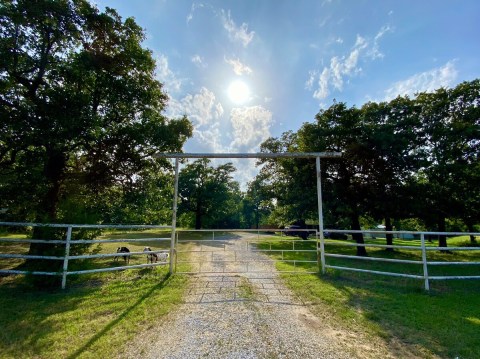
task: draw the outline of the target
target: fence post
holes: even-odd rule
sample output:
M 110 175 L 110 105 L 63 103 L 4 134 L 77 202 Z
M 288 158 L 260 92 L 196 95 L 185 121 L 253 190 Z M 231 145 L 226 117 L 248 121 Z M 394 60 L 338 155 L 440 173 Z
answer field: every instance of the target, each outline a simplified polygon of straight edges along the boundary
M 325 265 L 325 248 L 324 244 L 325 240 L 323 235 L 321 236 L 320 237 L 320 250 L 321 266 L 322 274 L 325 274 L 326 270 Z
M 63 264 L 63 268 L 62 279 L 61 288 L 64 289 L 66 288 L 66 281 L 68 269 L 68 262 L 70 250 L 70 243 L 72 231 L 72 227 L 70 225 L 67 229 L 66 241 L 65 250 L 65 255 Z
M 178 247 L 179 233 L 180 232 L 176 232 L 175 246 L 176 250 L 175 259 L 174 271 L 176 272 L 177 270 L 178 254 L 178 250 L 177 252 Z
M 325 272 L 325 268 L 324 245 L 324 234 L 323 211 L 322 195 L 321 178 L 321 166 L 320 157 L 316 157 L 316 168 L 317 190 L 317 196 L 318 214 L 319 222 L 320 248 L 321 252 L 320 254 L 322 266 L 322 274 L 326 273 Z M 317 255 L 317 262 L 318 260 L 318 253 Z
M 421 241 L 422 257 L 423 267 L 425 286 L 425 290 L 428 291 L 429 291 L 429 282 L 428 273 L 427 260 L 425 242 L 424 233 L 421 233 Z
M 176 249 L 175 245 L 176 233 L 177 209 L 178 193 L 179 171 L 179 159 L 175 157 L 175 171 L 174 194 L 173 202 L 172 221 L 171 243 L 170 254 L 169 274 L 173 274 L 174 268 L 174 260 L 173 256 L 176 255 Z

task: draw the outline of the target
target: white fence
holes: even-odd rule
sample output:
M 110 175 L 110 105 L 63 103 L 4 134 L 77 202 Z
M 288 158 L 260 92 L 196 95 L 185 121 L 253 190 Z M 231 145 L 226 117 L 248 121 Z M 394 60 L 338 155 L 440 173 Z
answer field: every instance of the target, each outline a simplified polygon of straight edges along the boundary
M 429 266 L 480 266 L 480 262 L 436 261 L 428 261 L 427 251 L 480 251 L 480 247 L 449 247 L 427 246 L 425 242 L 425 236 L 480 236 L 480 233 L 450 232 L 425 232 L 403 231 L 351 230 L 325 230 L 331 233 L 336 233 L 351 234 L 358 233 L 384 236 L 388 233 L 398 237 L 407 236 L 420 236 L 420 246 L 396 245 L 385 245 L 369 243 L 362 244 L 339 241 L 334 244 L 344 246 L 402 249 L 417 251 L 421 251 L 422 260 L 410 260 L 357 256 L 328 253 L 325 250 L 325 239 L 321 236 L 320 244 L 321 248 L 321 261 L 322 273 L 325 273 L 326 268 L 367 273 L 409 278 L 420 279 L 424 281 L 425 290 L 430 290 L 430 280 L 448 280 L 471 279 L 480 279 L 480 275 L 446 276 L 429 276 Z M 358 260 L 422 265 L 423 271 L 423 275 L 416 275 L 403 273 L 379 271 L 342 266 L 330 265 L 326 263 L 326 257 L 335 258 L 346 258 Z
M 76 229 L 130 230 L 141 229 L 171 229 L 171 226 L 147 225 L 91 225 L 69 224 L 44 224 L 32 223 L 0 222 L 0 227 L 37 227 L 62 228 L 66 230 L 65 236 L 64 240 L 29 239 L 7 238 L 0 238 L 0 242 L 7 243 L 11 243 L 30 244 L 34 243 L 49 244 L 61 244 L 65 245 L 64 256 L 45 256 L 24 254 L 0 253 L 0 259 L 23 259 L 27 260 L 36 259 L 58 261 L 63 261 L 62 271 L 32 271 L 8 269 L 0 269 L 0 274 L 41 275 L 62 277 L 62 290 L 66 287 L 67 276 L 94 273 L 113 271 L 128 269 L 138 269 L 169 264 L 167 260 L 154 263 L 127 265 L 104 268 L 70 271 L 68 269 L 70 260 L 87 259 L 125 257 L 129 257 L 137 255 L 146 255 L 154 253 L 169 253 L 171 256 L 171 247 L 168 251 L 162 250 L 120 253 L 70 255 L 70 250 L 72 246 L 79 245 L 102 243 L 137 243 L 150 242 L 161 243 L 163 242 L 170 243 L 170 237 L 161 238 L 155 237 L 136 239 L 127 238 L 105 239 L 92 240 L 88 239 L 72 239 L 72 231 Z
M 196 242 L 205 244 L 209 241 L 218 244 L 223 241 L 219 238 L 215 238 L 215 232 L 257 232 L 257 239 L 246 241 L 246 250 L 255 253 L 281 255 L 279 259 L 273 260 L 255 258 L 253 262 L 281 262 L 297 264 L 317 264 L 318 271 L 324 272 L 329 268 L 339 270 L 360 272 L 390 276 L 419 279 L 424 281 L 425 290 L 430 290 L 430 280 L 451 280 L 480 279 L 480 275 L 445 276 L 429 275 L 429 266 L 480 266 L 480 261 L 438 261 L 428 260 L 428 251 L 480 251 L 480 247 L 441 247 L 426 245 L 425 240 L 426 235 L 433 236 L 480 236 L 480 233 L 448 232 L 429 232 L 362 230 L 358 231 L 325 229 L 325 232 L 351 235 L 357 233 L 368 234 L 372 236 L 384 236 L 389 233 L 396 237 L 409 236 L 418 236 L 420 240 L 420 246 L 408 245 L 386 245 L 374 243 L 359 244 L 349 240 L 330 240 L 327 244 L 334 243 L 338 246 L 363 247 L 401 249 L 415 251 L 420 251 L 422 260 L 399 259 L 329 253 L 325 248 L 326 241 L 323 234 L 317 231 L 296 229 L 292 232 L 316 232 L 315 240 L 307 240 L 287 241 L 280 239 L 282 243 L 288 243 L 292 245 L 292 249 L 277 249 L 271 248 L 260 249 L 255 245 L 251 247 L 250 243 L 260 243 L 264 240 L 259 235 L 269 230 L 223 229 L 225 230 L 204 230 L 187 232 L 212 232 L 212 240 L 203 239 Z M 91 240 L 87 239 L 72 239 L 72 231 L 76 229 L 109 229 L 113 230 L 144 229 L 171 229 L 171 226 L 137 225 L 89 225 L 45 224 L 0 222 L 0 227 L 42 227 L 63 228 L 65 232 L 65 240 L 60 240 L 0 238 L 0 242 L 29 244 L 33 243 L 60 244 L 65 246 L 63 256 L 47 256 L 7 253 L 0 253 L 0 259 L 37 259 L 57 261 L 64 261 L 61 271 L 29 271 L 9 269 L 0 269 L 0 274 L 12 274 L 62 276 L 62 288 L 65 288 L 68 275 L 94 273 L 130 269 L 136 269 L 169 264 L 171 274 L 177 263 L 177 254 L 183 251 L 177 246 L 183 241 L 178 239 L 178 231 L 173 242 L 170 235 L 163 238 L 155 237 L 138 239 L 124 238 Z M 70 260 L 119 257 L 168 252 L 171 259 L 154 263 L 140 264 L 72 271 L 68 269 Z M 144 252 L 71 255 L 70 248 L 76 245 L 102 243 L 126 243 L 154 242 L 159 243 L 164 242 L 168 250 Z M 326 258 L 338 258 L 418 265 L 422 266 L 422 275 L 386 271 L 380 271 L 328 264 Z M 284 258 L 284 254 L 293 253 L 299 254 L 303 253 L 310 258 L 291 259 Z M 314 249 L 295 248 L 295 243 L 310 243 L 314 242 Z M 204 248 L 199 248 L 183 250 L 184 253 L 193 253 L 204 252 Z M 269 231 L 281 232 L 282 236 L 291 234 L 292 230 L 283 230 L 273 229 Z M 222 262 L 238 262 L 237 252 L 233 251 L 233 259 L 227 259 Z M 316 256 L 316 261 L 310 260 L 311 256 Z M 193 242 L 190 238 L 183 242 Z M 227 250 L 224 244 L 223 251 Z M 210 250 L 213 258 L 214 252 Z

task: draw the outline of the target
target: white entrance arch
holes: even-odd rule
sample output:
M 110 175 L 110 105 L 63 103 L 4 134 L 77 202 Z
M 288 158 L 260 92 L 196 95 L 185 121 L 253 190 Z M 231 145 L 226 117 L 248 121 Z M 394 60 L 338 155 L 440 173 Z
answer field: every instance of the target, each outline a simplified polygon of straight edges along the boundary
M 172 225 L 170 259 L 170 274 L 173 274 L 173 267 L 176 229 L 177 213 L 178 188 L 179 172 L 179 159 L 186 158 L 222 158 L 226 159 L 241 158 L 316 158 L 317 191 L 319 230 L 320 239 L 323 247 L 324 226 L 323 219 L 322 192 L 321 185 L 321 158 L 338 158 L 343 155 L 339 152 L 288 152 L 284 153 L 159 153 L 154 155 L 154 157 L 161 158 L 175 158 L 175 171 L 174 194 L 173 202 Z M 321 253 L 322 271 L 324 271 L 325 265 L 324 252 L 324 248 L 321 248 Z

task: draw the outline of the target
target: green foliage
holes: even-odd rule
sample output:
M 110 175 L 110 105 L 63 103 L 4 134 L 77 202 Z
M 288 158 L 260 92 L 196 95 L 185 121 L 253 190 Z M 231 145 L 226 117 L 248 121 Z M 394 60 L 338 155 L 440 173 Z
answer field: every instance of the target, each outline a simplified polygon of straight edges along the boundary
M 215 167 L 210 166 L 210 160 L 206 159 L 201 159 L 189 164 L 188 164 L 180 171 L 179 180 L 179 195 L 180 199 L 179 208 L 179 213 L 182 220 L 192 219 L 192 215 L 183 215 L 186 213 L 191 213 L 195 216 L 194 225 L 196 229 L 207 228 L 239 228 L 241 220 L 241 213 L 239 209 L 242 197 L 240 192 L 238 183 L 233 180 L 231 175 L 236 169 L 229 163 Z
M 108 8 L 102 12 L 85 0 L 39 1 L 20 1 L 3 1 L 0 10 L 0 161 L 0 208 L 8 208 L 5 219 L 17 221 L 54 222 L 108 222 L 112 221 L 157 223 L 166 219 L 166 209 L 160 207 L 166 203 L 160 199 L 169 191 L 169 185 L 162 175 L 171 169 L 168 162 L 151 157 L 157 152 L 164 151 L 180 152 L 183 144 L 192 133 L 192 127 L 187 118 L 167 119 L 162 113 L 168 99 L 155 75 L 155 61 L 150 50 L 141 47 L 146 35 L 132 18 L 122 19 L 115 10 Z M 54 245 L 31 245 L 30 254 L 41 254 L 58 250 Z M 52 235 L 36 229 L 33 237 L 49 239 Z
M 155 76 L 155 63 L 150 50 L 142 48 L 145 34 L 131 17 L 123 21 L 113 9 L 107 9 L 103 13 L 86 1 L 76 0 L 54 2 L 41 0 L 35 2 L 25 1 L 4 2 L 0 10 L 0 115 L 2 119 L 0 141 L 0 206 L 9 209 L 9 215 L 17 220 L 54 221 L 69 217 L 60 207 L 68 208 L 73 201 L 72 197 L 83 195 L 88 198 L 79 208 L 85 210 L 112 188 L 116 188 L 128 203 L 132 203 L 131 195 L 140 187 L 135 196 L 141 197 L 151 179 L 149 171 L 165 171 L 166 162 L 151 158 L 154 153 L 160 151 L 179 151 L 193 129 L 186 118 L 175 120 L 165 118 L 162 113 L 166 105 L 167 97 Z M 88 211 L 78 215 L 86 219 L 96 215 Z
M 349 107 L 343 103 L 336 103 L 318 113 L 313 123 L 304 123 L 296 133 L 290 131 L 277 138 L 271 138 L 262 143 L 262 152 L 342 152 L 342 159 L 322 160 L 322 183 L 326 226 L 360 229 L 361 219 L 369 217 L 378 223 L 385 223 L 387 230 L 392 229 L 393 223 L 410 220 L 419 222 L 406 227 L 443 231 L 447 229 L 446 218 L 461 220 L 469 231 L 474 231 L 475 225 L 480 223 L 479 201 L 480 195 L 480 123 L 480 79 L 462 83 L 452 89 L 440 89 L 432 93 L 420 93 L 413 98 L 399 97 L 388 102 L 368 103 L 361 108 Z M 258 179 L 263 191 L 270 194 L 276 203 L 271 217 L 279 222 L 290 223 L 300 219 L 304 220 L 315 219 L 317 210 L 315 169 L 313 161 L 305 161 L 298 159 L 265 159 Z M 353 235 L 359 244 L 363 240 L 360 235 Z M 446 245 L 445 237 L 440 236 L 440 245 Z M 387 243 L 393 239 L 387 236 Z M 449 228 L 462 228 L 457 225 Z

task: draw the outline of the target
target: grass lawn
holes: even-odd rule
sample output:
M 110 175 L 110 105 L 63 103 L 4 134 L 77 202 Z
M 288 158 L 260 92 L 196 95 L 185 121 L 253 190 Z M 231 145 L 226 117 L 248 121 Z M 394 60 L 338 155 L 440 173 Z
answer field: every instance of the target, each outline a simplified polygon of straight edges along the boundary
M 34 290 L 23 277 L 0 277 L 0 321 L 2 329 L 0 333 L 0 358 L 116 358 L 121 354 L 126 345 L 140 330 L 151 327 L 166 314 L 182 303 L 182 299 L 188 280 L 187 276 L 176 275 L 171 278 L 168 274 L 168 265 L 137 270 L 127 270 L 68 277 L 67 290 L 56 289 L 50 292 Z M 115 253 L 116 247 L 126 245 L 132 251 L 142 251 L 143 247 L 148 245 L 155 249 L 165 249 L 168 242 L 134 242 L 137 238 L 168 237 L 164 232 L 144 231 L 123 233 L 113 232 L 105 233 L 101 238 L 121 238 L 132 239 L 132 242 L 120 243 L 106 243 L 92 246 L 91 251 L 98 253 Z M 112 258 L 70 261 L 73 268 L 104 268 L 123 265 L 123 259 L 115 263 Z M 0 249 L 1 253 L 26 253 L 29 245 L 4 243 Z M 132 256 L 130 264 L 146 264 L 146 255 Z M 11 268 L 21 263 L 21 259 L 3 261 L 2 268 Z
M 285 282 L 296 294 L 312 304 L 312 309 L 320 317 L 330 317 L 333 322 L 355 331 L 365 331 L 372 336 L 378 336 L 392 343 L 398 340 L 410 347 L 420 357 L 430 357 L 434 355 L 446 358 L 480 358 L 480 280 L 432 281 L 430 294 L 423 290 L 423 281 L 410 279 L 329 269 L 325 275 L 283 275 Z M 388 263 L 332 258 L 326 257 L 327 264 L 365 268 L 383 271 L 422 274 L 422 265 Z M 480 251 L 467 252 L 463 251 L 452 254 L 428 251 L 428 260 L 443 261 L 480 261 Z M 429 275 L 480 275 L 479 265 L 454 267 L 449 266 L 429 267 Z M 396 250 L 392 253 L 382 249 L 367 248 L 370 257 L 399 258 L 421 260 L 421 251 Z M 329 240 L 326 244 L 327 253 L 355 254 L 355 248 L 340 246 L 338 241 Z M 448 246 L 469 246 L 468 237 L 448 238 Z M 266 248 L 272 244 L 272 248 L 288 247 L 290 244 L 273 244 L 266 241 L 261 247 Z M 410 240 L 393 242 L 398 244 L 419 246 L 419 241 Z M 315 243 L 297 243 L 294 248 L 315 248 Z M 292 264 L 277 262 L 279 270 L 292 270 Z M 300 253 L 290 252 L 290 259 L 299 258 Z M 369 240 L 369 242 L 383 244 L 385 240 Z
M 117 358 L 139 331 L 153 326 L 152 318 L 158 320 L 181 303 L 188 277 L 177 275 L 169 278 L 167 265 L 158 267 L 74 276 L 69 276 L 66 291 L 40 292 L 31 288 L 23 277 L 0 277 L 0 321 L 2 328 L 0 335 L 0 358 Z M 338 326 L 383 339 L 392 344 L 398 341 L 407 346 L 419 357 L 430 357 L 435 355 L 446 358 L 480 358 L 480 281 L 432 281 L 430 294 L 422 290 L 424 281 L 328 269 L 326 275 L 283 275 L 286 284 L 305 301 L 311 303 L 312 312 Z M 142 251 L 144 246 L 150 246 L 153 250 L 167 249 L 170 242 L 153 240 L 145 242 L 135 241 L 140 238 L 169 238 L 169 232 L 150 230 L 142 231 L 104 233 L 100 239 L 111 238 L 131 240 L 123 243 L 105 243 L 91 247 L 90 251 L 97 253 L 114 253 L 118 246 L 128 246 L 131 251 Z M 383 271 L 422 274 L 422 265 L 385 263 L 326 257 L 328 264 L 372 269 Z M 480 252 L 457 252 L 451 254 L 432 251 L 427 253 L 431 261 L 480 261 Z M 390 252 L 380 248 L 368 248 L 369 257 L 398 258 L 420 260 L 421 251 L 401 250 Z M 70 261 L 71 268 L 108 268 L 124 264 L 122 260 L 116 262 L 111 258 Z M 433 267 L 428 268 L 430 275 L 452 274 L 467 275 L 480 273 L 479 266 Z M 355 254 L 355 247 L 339 246 L 339 241 L 331 240 L 326 242 L 327 253 Z M 267 236 L 264 242 L 258 244 L 258 248 L 291 249 L 292 245 L 287 241 L 268 240 Z M 26 253 L 29 247 L 24 244 L 3 244 L 0 248 L 1 253 Z M 279 270 L 313 270 L 317 264 L 293 264 L 277 262 Z M 315 249 L 315 241 L 295 241 L 295 249 Z M 19 259 L 1 259 L 0 268 L 12 268 L 21 263 Z M 468 246 L 468 237 L 448 239 L 449 246 Z M 188 239 L 210 239 L 211 233 L 195 233 L 192 237 L 188 236 L 182 246 L 189 246 Z M 306 253 L 284 252 L 284 259 L 299 259 Z M 147 263 L 144 254 L 131 257 L 130 264 Z M 406 240 L 394 243 L 419 246 L 419 241 Z M 310 253 L 308 260 L 316 260 L 316 253 Z M 377 239 L 370 242 L 383 244 L 385 240 Z M 270 255 L 279 258 L 282 254 L 277 252 Z

